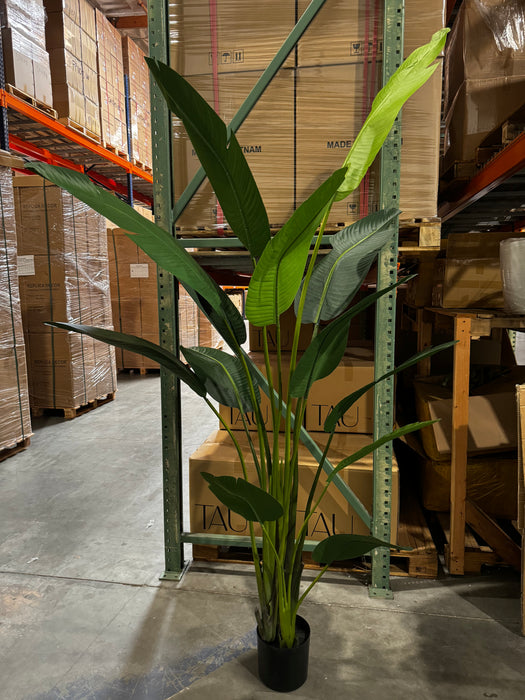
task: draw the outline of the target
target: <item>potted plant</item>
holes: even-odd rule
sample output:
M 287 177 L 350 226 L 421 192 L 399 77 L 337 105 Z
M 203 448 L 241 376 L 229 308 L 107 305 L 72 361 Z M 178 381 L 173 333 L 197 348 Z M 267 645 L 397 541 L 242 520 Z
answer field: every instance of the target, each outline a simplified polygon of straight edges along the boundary
M 114 195 L 95 186 L 84 174 L 43 164 L 32 164 L 33 169 L 131 233 L 129 237 L 163 269 L 175 275 L 221 335 L 231 351 L 201 347 L 180 349 L 186 363 L 162 347 L 133 336 L 76 324 L 52 323 L 56 327 L 85 334 L 158 361 L 196 392 L 221 419 L 211 399 L 257 416 L 257 432 L 252 434 L 244 424 L 249 453 L 245 455 L 234 432 L 223 422 L 237 450 L 244 478 L 202 474 L 217 499 L 248 520 L 260 608 L 256 612 L 261 680 L 274 689 L 288 691 L 300 686 L 306 677 L 309 629 L 298 613 L 302 602 L 333 561 L 358 557 L 380 546 L 395 546 L 368 536 L 335 534 L 319 543 L 311 556 L 323 567 L 305 590 L 301 590 L 302 552 L 309 521 L 338 472 L 381 445 L 429 423 L 410 424 L 381 437 L 332 467 L 327 457 L 337 422 L 360 396 L 401 367 L 347 396 L 334 407 L 323 426 L 328 436 L 308 498 L 303 521 L 298 516 L 298 450 L 305 433 L 302 424 L 311 384 L 333 372 L 344 354 L 351 319 L 398 284 L 373 294 L 356 304 L 350 303 L 380 249 L 391 237 L 399 211 L 392 209 L 375 213 L 332 235 L 330 254 L 317 258 L 332 202 L 348 196 L 359 184 L 379 150 L 404 102 L 430 77 L 436 66 L 432 64 L 443 48 L 447 30 L 443 30 L 409 56 L 375 98 L 371 111 L 340 170 L 331 175 L 295 212 L 279 232 L 272 237 L 264 204 L 236 138 L 202 97 L 178 73 L 149 58 L 150 70 L 171 109 L 183 122 L 233 233 L 250 252 L 254 267 L 246 301 L 246 315 L 252 324 L 262 327 L 266 373 L 261 373 L 241 347 L 246 339 L 245 322 L 229 298 L 168 231 L 147 220 Z M 294 304 L 297 320 L 290 358 L 288 386 L 284 389 L 279 316 Z M 314 323 L 311 344 L 300 357 L 298 351 L 299 326 L 306 322 Z M 277 370 L 272 372 L 265 330 L 275 325 Z M 272 410 L 269 424 L 265 427 L 260 410 L 260 391 L 267 393 Z M 249 482 L 246 464 L 249 456 L 257 472 L 256 483 Z M 279 447 L 279 424 L 284 419 L 284 450 Z M 434 348 L 405 363 L 403 368 L 438 350 Z M 260 526 L 262 540 L 255 539 L 255 522 Z M 299 670 L 290 670 L 299 656 Z

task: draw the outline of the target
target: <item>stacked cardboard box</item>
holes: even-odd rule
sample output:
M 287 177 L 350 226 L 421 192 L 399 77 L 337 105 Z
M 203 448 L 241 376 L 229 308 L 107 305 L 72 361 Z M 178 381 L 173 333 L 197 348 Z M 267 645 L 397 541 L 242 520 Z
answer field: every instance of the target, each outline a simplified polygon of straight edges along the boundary
M 50 56 L 54 106 L 60 118 L 67 119 L 71 126 L 78 128 L 94 137 L 100 137 L 100 122 L 95 11 L 87 0 L 44 0 L 48 18 L 46 29 L 47 46 Z
M 434 273 L 433 305 L 448 308 L 474 308 L 503 309 L 504 303 L 500 263 L 500 243 L 508 238 L 520 237 L 515 233 L 501 233 L 495 232 L 488 234 L 471 232 L 450 234 L 447 240 L 446 259 L 439 260 Z
M 271 223 L 277 225 L 287 220 L 291 213 L 331 172 L 340 167 L 364 120 L 381 80 L 382 54 L 382 20 L 379 11 L 366 14 L 365 0 L 337 0 L 322 8 L 299 43 L 296 51 L 284 64 L 237 133 L 268 210 Z M 207 100 L 228 124 L 295 23 L 295 2 L 266 2 L 264 8 L 249 16 L 239 12 L 236 3 L 223 0 L 217 4 L 217 17 L 211 16 L 208 2 L 176 3 L 172 11 L 180 29 L 177 41 L 172 43 L 172 63 Z M 405 218 L 436 216 L 437 206 L 441 94 L 441 65 L 424 89 L 411 98 L 404 109 L 401 184 L 401 206 Z M 443 26 L 443 1 L 427 2 L 423 11 L 415 0 L 406 3 L 406 53 L 427 41 L 435 30 Z M 360 190 L 332 208 L 332 223 L 352 221 L 378 208 L 378 172 L 376 167 L 369 175 Z M 180 227 L 219 226 L 225 223 L 208 184 L 203 184 L 179 220 Z M 174 130 L 177 168 L 175 197 L 179 196 L 197 169 L 199 164 L 181 124 L 176 119 Z M 302 0 L 297 8 L 301 14 L 309 3 Z
M 30 418 L 25 346 L 23 333 L 17 270 L 17 246 L 12 174 L 11 168 L 0 163 L 0 202 L 2 213 L 0 224 L 0 403 L 2 407 L 0 425 L 0 452 L 15 445 L 31 435 L 31 422 Z
M 156 265 L 120 228 L 108 228 L 108 247 L 113 324 L 116 330 L 125 334 L 135 335 L 155 343 L 159 343 L 159 321 Z M 179 285 L 179 343 L 186 347 L 199 346 L 218 346 L 220 337 L 183 287 Z M 117 369 L 136 369 L 159 368 L 157 363 L 141 355 L 118 349 L 116 353 Z
M 31 406 L 37 408 L 75 408 L 116 391 L 116 374 L 113 348 L 85 336 L 51 328 L 45 325 L 45 321 L 61 321 L 112 328 L 107 246 L 105 219 L 68 194 L 35 176 L 15 178 L 15 201 L 17 217 L 18 267 L 23 322 L 27 348 Z
M 2 28 L 2 37 L 5 78 L 6 82 L 24 93 L 49 106 L 53 104 L 49 55 L 46 50 L 45 25 L 45 12 L 42 0 L 0 0 L 0 21 Z
M 135 162 L 147 168 L 152 168 L 151 120 L 149 71 L 144 59 L 145 55 L 130 37 L 122 37 L 122 45 L 124 68 L 129 80 L 132 151 L 132 155 Z
M 476 159 L 476 150 L 486 136 L 500 125 L 522 105 L 522 97 L 525 86 L 525 38 L 523 32 L 524 10 L 520 3 L 512 5 L 501 0 L 464 0 L 459 9 L 446 48 L 445 73 L 445 151 L 442 168 L 446 170 L 456 161 L 467 161 Z
M 125 88 L 124 81 L 124 68 L 120 33 L 99 10 L 96 10 L 96 33 L 98 60 L 98 77 L 102 141 L 105 147 L 110 147 L 122 155 L 127 155 L 128 151 L 127 140 Z

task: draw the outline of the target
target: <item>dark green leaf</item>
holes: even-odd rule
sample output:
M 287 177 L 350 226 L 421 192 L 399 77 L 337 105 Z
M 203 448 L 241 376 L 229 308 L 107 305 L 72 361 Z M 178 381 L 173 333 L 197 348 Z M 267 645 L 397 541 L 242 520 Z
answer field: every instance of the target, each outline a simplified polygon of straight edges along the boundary
M 326 207 L 344 176 L 344 170 L 339 170 L 329 178 L 297 209 L 289 220 L 268 244 L 255 269 L 250 283 L 246 300 L 246 316 L 254 325 L 263 326 L 276 323 L 278 316 L 290 307 L 299 288 L 303 276 L 312 238 L 321 220 Z
M 48 322 L 47 325 L 84 334 L 95 339 L 125 350 L 143 355 L 159 363 L 174 374 L 200 396 L 206 396 L 206 389 L 198 377 L 183 363 L 177 357 L 167 350 L 151 342 L 138 337 L 104 329 L 85 325 L 56 322 Z
M 32 163 L 28 167 L 68 192 L 125 230 L 132 232 L 129 238 L 162 268 L 175 276 L 188 291 L 194 290 L 202 296 L 231 329 L 238 329 L 242 320 L 238 311 L 228 296 L 207 274 L 183 247 L 166 231 L 142 216 L 130 206 L 108 191 L 94 185 L 87 176 L 68 169 L 41 163 Z M 239 336 L 239 344 L 245 341 Z
M 356 189 L 381 147 L 391 129 L 396 117 L 406 100 L 430 78 L 439 64 L 430 65 L 443 50 L 449 29 L 445 28 L 435 33 L 429 43 L 413 51 L 396 71 L 374 99 L 370 113 L 357 136 L 344 163 L 349 166 L 346 177 L 336 196 L 336 201 L 342 200 Z
M 415 364 L 441 351 L 454 345 L 457 341 L 451 341 L 422 351 L 392 370 L 386 373 L 374 381 L 367 384 L 340 400 L 336 406 L 331 410 L 324 424 L 324 431 L 329 432 L 334 432 L 338 422 L 356 401 L 375 385 L 389 377 L 394 375 Z
M 244 412 L 255 410 L 251 399 L 248 380 L 243 366 L 240 359 L 235 356 L 214 348 L 201 347 L 187 348 L 181 347 L 181 351 L 188 362 L 210 395 L 221 404 L 231 407 L 239 408 Z M 252 380 L 255 385 L 256 402 L 260 402 L 260 395 L 255 377 L 252 374 Z
M 399 210 L 393 208 L 371 214 L 331 236 L 330 242 L 333 250 L 316 265 L 308 286 L 302 319 L 303 323 L 316 322 L 319 318 L 324 321 L 334 318 L 347 307 L 358 290 L 381 248 L 392 239 Z M 299 294 L 295 301 L 296 311 L 299 301 Z
M 275 498 L 265 491 L 241 478 L 237 478 L 230 476 L 217 476 L 204 472 L 200 472 L 204 479 L 208 482 L 210 490 L 220 501 L 232 511 L 241 515 L 249 521 L 257 521 L 262 523 L 279 519 L 283 514 L 283 509 L 281 505 Z
M 360 557 L 370 552 L 377 547 L 386 547 L 398 550 L 404 550 L 408 551 L 412 548 L 403 547 L 386 542 L 370 536 L 346 534 L 338 534 L 329 537 L 319 543 L 312 552 L 312 557 L 317 564 L 329 565 L 336 561 L 342 561 L 355 558 Z
M 155 59 L 146 58 L 152 74 L 159 86 L 170 110 L 181 119 L 201 163 L 217 196 L 224 214 L 234 233 L 254 257 L 259 257 L 270 239 L 270 231 L 267 214 L 262 199 L 241 148 L 234 134 L 229 132 L 226 126 L 213 109 L 185 79 L 171 68 Z
M 405 282 L 408 278 L 403 278 L 392 285 L 376 293 L 369 295 L 356 304 L 338 318 L 333 321 L 314 338 L 300 359 L 290 381 L 290 395 L 297 398 L 306 396 L 312 384 L 319 379 L 329 375 L 340 362 L 346 348 L 347 342 L 348 330 L 352 319 L 382 296 L 393 291 L 396 287 Z

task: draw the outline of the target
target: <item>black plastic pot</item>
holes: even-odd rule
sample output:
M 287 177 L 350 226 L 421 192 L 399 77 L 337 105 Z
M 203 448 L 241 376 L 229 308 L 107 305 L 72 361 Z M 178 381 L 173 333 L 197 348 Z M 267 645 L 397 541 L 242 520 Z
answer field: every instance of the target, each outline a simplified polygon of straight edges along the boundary
M 310 633 L 310 627 L 305 619 L 297 615 L 296 620 L 296 637 L 298 641 L 298 645 L 292 648 L 280 648 L 277 643 L 264 641 L 257 632 L 258 663 L 260 680 L 270 689 L 280 692 L 290 692 L 302 686 L 307 679 Z

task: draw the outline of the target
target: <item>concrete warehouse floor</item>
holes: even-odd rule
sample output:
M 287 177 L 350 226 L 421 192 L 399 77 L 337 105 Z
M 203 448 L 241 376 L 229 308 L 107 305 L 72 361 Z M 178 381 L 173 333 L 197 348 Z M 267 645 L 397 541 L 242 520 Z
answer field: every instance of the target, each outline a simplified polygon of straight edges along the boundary
M 36 421 L 31 447 L 0 464 L 0 699 L 5 700 L 165 700 L 173 696 L 182 700 L 259 700 L 287 696 L 265 690 L 256 677 L 253 580 L 250 567 L 194 563 L 181 583 L 158 581 L 163 569 L 163 542 L 159 391 L 159 376 L 120 376 L 117 400 L 70 421 L 47 417 Z M 525 638 L 520 636 L 519 576 L 504 571 L 478 576 L 435 580 L 392 578 L 395 600 L 369 599 L 364 583 L 349 575 L 331 574 L 318 586 L 302 609 L 312 628 L 310 675 L 306 684 L 289 697 L 317 700 L 321 698 L 428 699 L 479 699 L 522 700 L 525 693 Z M 215 421 L 192 396 L 185 397 L 185 454 L 189 455 L 215 427 Z

